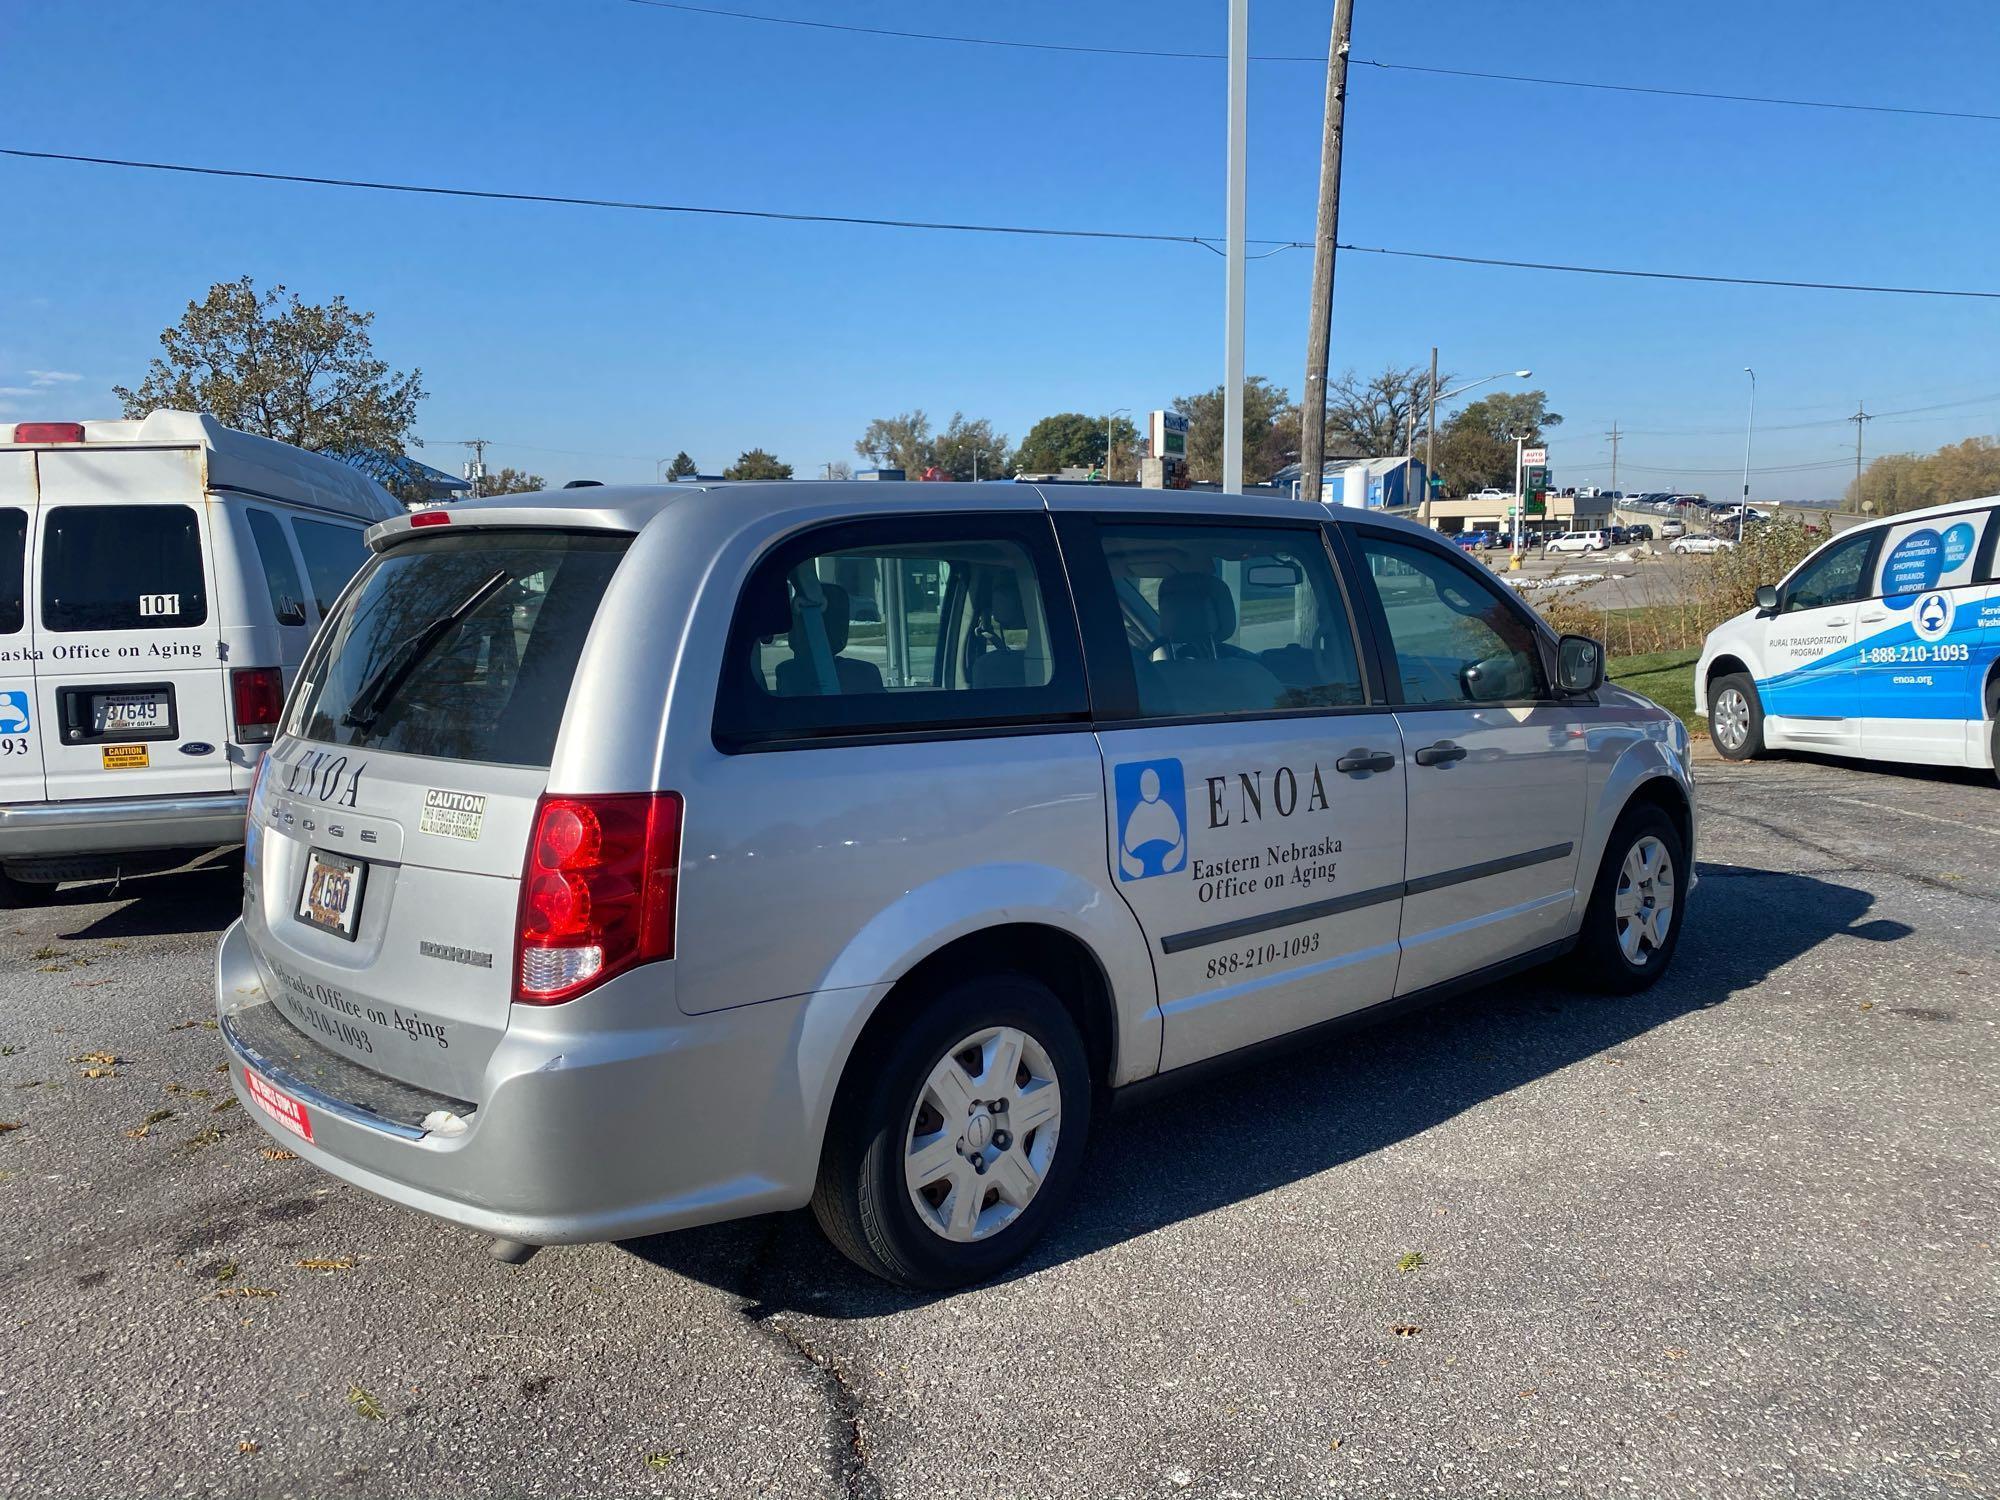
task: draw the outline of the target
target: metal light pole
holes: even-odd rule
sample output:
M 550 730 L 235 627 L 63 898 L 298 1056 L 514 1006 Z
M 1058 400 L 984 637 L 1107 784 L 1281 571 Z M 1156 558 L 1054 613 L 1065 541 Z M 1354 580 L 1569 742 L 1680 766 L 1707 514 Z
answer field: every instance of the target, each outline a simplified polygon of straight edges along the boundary
M 1224 493 L 1241 493 L 1243 478 L 1244 370 L 1244 308 L 1246 215 L 1248 0 L 1230 0 L 1229 19 L 1227 130 L 1225 346 L 1225 420 L 1222 485 Z
M 1750 378 L 1750 392 L 1743 474 L 1741 502 L 1739 508 L 1739 521 L 1737 539 L 1739 545 L 1743 538 L 1743 529 L 1746 523 L 1749 491 L 1749 477 L 1753 436 L 1756 393 L 1756 376 L 1753 368 L 1745 366 L 1744 371 Z
M 1521 537 L 1522 515 L 1525 505 L 1523 490 L 1523 456 L 1525 444 L 1525 435 L 1517 435 L 1516 440 L 1517 453 L 1514 492 L 1514 521 L 1510 562 L 1510 571 L 1519 571 L 1521 564 Z

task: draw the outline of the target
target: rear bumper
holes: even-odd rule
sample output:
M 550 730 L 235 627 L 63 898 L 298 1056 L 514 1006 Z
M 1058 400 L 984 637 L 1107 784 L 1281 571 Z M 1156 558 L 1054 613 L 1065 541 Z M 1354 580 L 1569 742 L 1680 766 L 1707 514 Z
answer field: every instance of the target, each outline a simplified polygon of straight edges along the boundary
M 356 1068 L 274 1014 L 241 921 L 227 928 L 217 953 L 216 998 L 233 1084 L 245 1110 L 280 1143 L 329 1173 L 384 1198 L 486 1235 L 539 1245 L 609 1241 L 800 1206 L 809 1199 L 817 1163 L 817 1123 L 797 1061 L 804 996 L 688 1018 L 679 1013 L 670 992 L 660 995 L 661 1027 L 549 1038 L 517 1024 L 492 1052 L 473 1101 L 434 1100 L 371 1074 L 357 1088 Z M 278 1122 L 257 1101 L 244 1077 L 250 1068 L 303 1105 L 310 1120 L 310 1141 Z M 644 967 L 606 984 L 647 983 Z
M 0 805 L 0 860 L 33 856 L 119 853 L 177 849 L 200 849 L 242 842 L 247 805 L 247 792 Z

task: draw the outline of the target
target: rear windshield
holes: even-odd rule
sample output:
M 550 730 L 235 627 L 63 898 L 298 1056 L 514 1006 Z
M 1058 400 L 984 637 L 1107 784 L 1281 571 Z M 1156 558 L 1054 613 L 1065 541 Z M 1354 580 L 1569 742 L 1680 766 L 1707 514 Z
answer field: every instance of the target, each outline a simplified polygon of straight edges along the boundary
M 289 728 L 307 740 L 447 759 L 542 767 L 548 766 L 579 656 L 603 594 L 630 537 L 539 531 L 460 533 L 405 543 L 371 559 L 320 639 Z
M 61 506 L 49 509 L 43 538 L 41 615 L 44 626 L 57 631 L 166 629 L 201 625 L 208 617 L 199 523 L 192 507 L 178 504 Z
M 25 622 L 24 599 L 24 571 L 27 512 L 18 508 L 0 508 L 0 635 L 19 633 Z

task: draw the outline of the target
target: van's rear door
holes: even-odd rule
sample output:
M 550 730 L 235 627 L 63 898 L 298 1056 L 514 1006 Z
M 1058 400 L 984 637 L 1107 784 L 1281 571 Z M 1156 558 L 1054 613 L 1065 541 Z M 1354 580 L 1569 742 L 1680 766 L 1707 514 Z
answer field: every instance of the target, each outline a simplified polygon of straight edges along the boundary
M 580 655 L 606 587 L 631 538 L 623 534 L 453 528 L 418 534 L 370 560 L 317 639 L 264 770 L 247 840 L 245 930 L 268 991 L 291 1023 L 321 1046 L 411 1086 L 478 1101 L 485 1065 L 511 1017 L 515 925 L 527 843 Z
M 132 448 L 102 446 L 38 451 L 40 501 L 33 573 L 37 644 L 35 717 L 40 721 L 47 797 L 52 801 L 228 791 L 229 715 L 201 453 L 198 447 Z
M 24 449 L 0 452 L 0 805 L 39 802 L 45 797 L 40 736 L 34 705 L 34 627 L 26 603 L 35 501 L 33 452 Z

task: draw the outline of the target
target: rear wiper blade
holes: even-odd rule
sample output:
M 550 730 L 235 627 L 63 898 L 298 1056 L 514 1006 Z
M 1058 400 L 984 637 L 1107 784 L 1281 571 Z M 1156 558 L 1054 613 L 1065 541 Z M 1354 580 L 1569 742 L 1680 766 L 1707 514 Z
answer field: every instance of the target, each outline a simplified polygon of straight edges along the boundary
M 514 578 L 502 569 L 480 584 L 446 615 L 434 619 L 394 651 L 359 688 L 341 718 L 342 725 L 369 730 L 395 695 L 442 638 Z

